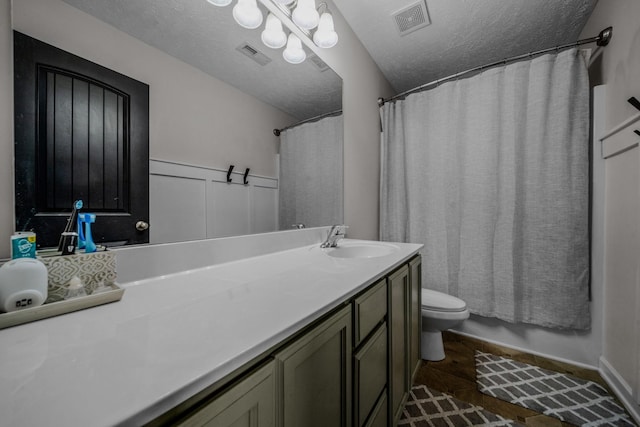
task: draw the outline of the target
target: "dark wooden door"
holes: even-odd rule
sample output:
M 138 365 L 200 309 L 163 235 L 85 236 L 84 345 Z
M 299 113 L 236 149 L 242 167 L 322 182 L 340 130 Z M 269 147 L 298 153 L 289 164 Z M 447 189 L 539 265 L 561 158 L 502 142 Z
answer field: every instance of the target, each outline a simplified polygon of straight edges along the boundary
M 57 246 L 59 238 L 75 200 L 83 200 L 84 208 L 80 211 L 95 213 L 97 218 L 92 230 L 95 242 L 105 244 L 124 244 L 145 243 L 149 241 L 148 230 L 136 230 L 137 221 L 148 221 L 149 164 L 148 159 L 149 127 L 148 123 L 149 89 L 147 85 L 20 33 L 14 31 L 15 168 L 16 216 L 16 231 L 36 231 L 38 247 Z

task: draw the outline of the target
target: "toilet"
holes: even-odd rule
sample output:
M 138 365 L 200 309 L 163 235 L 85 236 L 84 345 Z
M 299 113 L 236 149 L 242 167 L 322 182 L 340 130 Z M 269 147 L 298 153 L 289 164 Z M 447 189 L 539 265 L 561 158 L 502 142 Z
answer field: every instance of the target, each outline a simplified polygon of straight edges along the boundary
M 442 331 L 449 329 L 456 326 L 469 317 L 469 311 L 464 301 L 456 297 L 436 291 L 422 288 L 422 324 L 421 347 L 421 357 L 423 360 L 436 361 L 443 360 L 445 357 L 442 338 Z

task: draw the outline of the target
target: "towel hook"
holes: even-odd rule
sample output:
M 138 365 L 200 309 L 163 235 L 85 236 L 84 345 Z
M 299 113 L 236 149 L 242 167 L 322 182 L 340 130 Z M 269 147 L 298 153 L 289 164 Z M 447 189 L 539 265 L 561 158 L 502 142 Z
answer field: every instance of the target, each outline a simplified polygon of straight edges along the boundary
M 248 185 L 248 179 L 247 179 L 250 169 L 251 168 L 246 168 L 244 175 L 243 180 L 244 185 Z
M 227 181 L 228 183 L 232 182 L 231 174 L 234 168 L 234 165 L 230 165 L 228 170 L 227 173 Z

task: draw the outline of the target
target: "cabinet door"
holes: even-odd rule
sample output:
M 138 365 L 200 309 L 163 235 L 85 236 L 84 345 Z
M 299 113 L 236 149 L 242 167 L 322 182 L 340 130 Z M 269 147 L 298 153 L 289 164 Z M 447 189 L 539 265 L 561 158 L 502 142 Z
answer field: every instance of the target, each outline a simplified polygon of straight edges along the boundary
M 408 370 L 409 362 L 409 354 L 410 308 L 409 299 L 410 295 L 409 284 L 409 269 L 406 265 L 388 277 L 389 301 L 389 338 L 390 342 L 389 349 L 389 386 L 390 390 L 389 397 L 391 406 L 390 415 L 392 419 L 392 425 L 396 426 L 402 411 L 402 406 L 409 390 L 410 386 Z
M 279 395 L 283 401 L 278 406 L 281 411 L 281 426 L 286 427 L 350 427 L 352 415 L 351 399 L 352 383 L 351 377 L 352 337 L 351 308 L 347 307 L 336 314 L 294 342 L 276 355 L 276 363 L 280 385 Z
M 388 427 L 388 406 L 387 394 L 386 389 L 381 395 L 364 427 Z
M 274 362 L 272 361 L 265 366 L 244 378 L 237 384 L 224 393 L 205 404 L 177 425 L 185 427 L 204 426 L 227 427 L 275 427 L 275 399 Z
M 421 324 L 421 278 L 422 268 L 421 257 L 419 254 L 409 262 L 409 278 L 411 293 L 410 305 L 411 309 L 410 318 L 410 336 L 409 371 L 410 376 L 409 380 L 411 384 L 420 366 L 421 360 L 420 354 Z
M 354 356 L 354 404 L 355 426 L 358 427 L 362 426 L 373 409 L 386 386 L 387 382 L 387 366 L 388 362 L 387 355 L 388 338 L 386 325 L 383 323 L 373 335 Z

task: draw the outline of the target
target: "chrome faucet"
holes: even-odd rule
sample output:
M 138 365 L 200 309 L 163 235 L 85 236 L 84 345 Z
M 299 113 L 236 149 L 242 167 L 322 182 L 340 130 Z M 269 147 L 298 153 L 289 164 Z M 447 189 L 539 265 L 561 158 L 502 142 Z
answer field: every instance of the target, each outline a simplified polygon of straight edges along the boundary
M 328 235 L 326 240 L 319 246 L 322 248 L 332 248 L 336 247 L 339 240 L 344 237 L 346 233 L 346 229 L 349 226 L 343 225 L 333 225 Z

